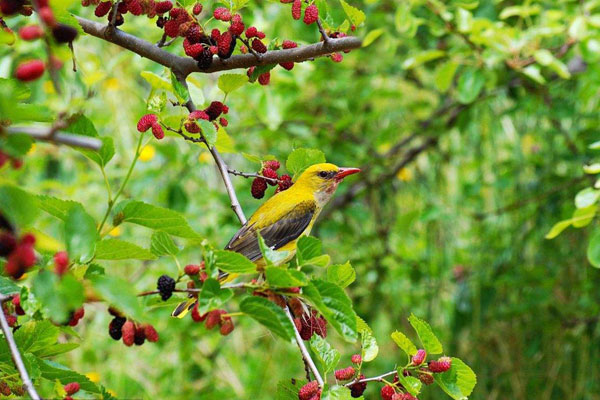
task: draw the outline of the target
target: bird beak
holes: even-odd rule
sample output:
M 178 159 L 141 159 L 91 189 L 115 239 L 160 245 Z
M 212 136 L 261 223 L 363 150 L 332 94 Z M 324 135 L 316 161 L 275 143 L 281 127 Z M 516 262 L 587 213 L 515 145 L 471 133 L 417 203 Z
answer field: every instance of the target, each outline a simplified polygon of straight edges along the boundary
M 339 169 L 335 177 L 336 180 L 339 181 L 343 180 L 346 176 L 354 174 L 360 172 L 361 170 L 357 168 L 339 168 Z

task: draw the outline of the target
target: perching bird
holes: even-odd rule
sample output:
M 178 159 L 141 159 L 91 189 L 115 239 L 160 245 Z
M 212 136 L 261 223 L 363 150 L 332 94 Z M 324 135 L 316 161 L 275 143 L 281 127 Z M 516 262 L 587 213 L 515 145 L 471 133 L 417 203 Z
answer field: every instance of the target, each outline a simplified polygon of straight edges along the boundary
M 287 251 L 287 257 L 280 263 L 285 263 L 294 257 L 296 250 L 296 243 L 299 238 L 309 234 L 320 212 L 334 194 L 339 184 L 346 176 L 360 172 L 359 168 L 341 168 L 329 163 L 314 164 L 306 169 L 289 189 L 276 194 L 259 207 L 251 217 L 230 240 L 225 249 L 240 253 L 255 263 L 260 270 L 265 264 L 258 244 L 257 231 L 261 235 L 267 246 L 274 250 Z M 181 318 L 194 304 L 194 300 L 189 300 L 180 304 L 174 311 L 172 315 Z M 234 278 L 221 273 L 220 280 Z

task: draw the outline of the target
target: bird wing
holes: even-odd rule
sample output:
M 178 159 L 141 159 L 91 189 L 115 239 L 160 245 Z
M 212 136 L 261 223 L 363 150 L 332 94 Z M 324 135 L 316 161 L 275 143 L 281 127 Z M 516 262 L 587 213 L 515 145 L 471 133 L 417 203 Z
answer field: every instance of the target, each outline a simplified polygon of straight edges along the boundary
M 290 209 L 283 213 L 282 217 L 268 224 L 261 224 L 260 220 L 253 221 L 252 217 L 233 237 L 228 244 L 225 249 L 237 252 L 245 256 L 252 261 L 256 261 L 262 257 L 259 246 L 257 236 L 257 231 L 262 236 L 267 246 L 275 250 L 298 238 L 306 229 L 309 225 L 316 211 L 316 202 L 308 200 L 293 205 Z

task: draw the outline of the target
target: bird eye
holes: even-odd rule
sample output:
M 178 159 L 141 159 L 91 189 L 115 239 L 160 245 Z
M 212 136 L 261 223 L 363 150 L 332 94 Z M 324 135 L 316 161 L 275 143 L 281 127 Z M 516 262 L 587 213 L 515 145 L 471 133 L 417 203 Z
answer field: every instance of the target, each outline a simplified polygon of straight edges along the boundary
M 329 174 L 325 171 L 320 171 L 318 175 L 323 178 L 326 178 L 328 175 Z

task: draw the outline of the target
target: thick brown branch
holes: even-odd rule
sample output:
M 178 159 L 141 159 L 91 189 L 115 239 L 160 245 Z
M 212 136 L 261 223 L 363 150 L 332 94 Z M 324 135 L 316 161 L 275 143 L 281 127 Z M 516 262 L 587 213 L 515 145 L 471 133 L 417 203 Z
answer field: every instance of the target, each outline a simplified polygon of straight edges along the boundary
M 199 69 L 196 61 L 191 58 L 178 56 L 162 49 L 151 43 L 117 29 L 110 28 L 103 24 L 80 17 L 76 17 L 80 25 L 86 33 L 118 45 L 169 68 L 185 77 L 191 73 L 196 72 L 210 73 L 219 71 L 243 68 L 248 68 L 253 66 L 275 64 L 286 62 L 301 62 L 334 53 L 359 48 L 363 42 L 358 37 L 347 37 L 336 39 L 330 38 L 327 43 L 321 42 L 290 49 L 268 51 L 258 58 L 251 54 L 236 55 L 224 60 L 215 58 L 210 68 L 203 70 Z

